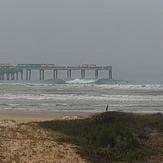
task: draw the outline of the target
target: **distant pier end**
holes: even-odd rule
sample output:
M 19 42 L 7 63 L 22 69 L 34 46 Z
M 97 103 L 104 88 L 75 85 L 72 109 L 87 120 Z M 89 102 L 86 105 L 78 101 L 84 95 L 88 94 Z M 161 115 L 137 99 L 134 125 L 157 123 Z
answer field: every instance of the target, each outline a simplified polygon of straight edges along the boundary
M 0 64 L 0 80 L 32 80 L 32 75 L 31 75 L 33 70 L 37 70 L 37 71 L 39 74 L 39 80 L 45 80 L 45 71 L 51 71 L 53 72 L 52 75 L 53 80 L 59 79 L 58 78 L 59 71 L 66 71 L 66 77 L 68 80 L 72 79 L 72 71 L 79 71 L 81 76 L 81 79 L 85 79 L 86 77 L 86 71 L 92 70 L 93 72 L 94 70 L 94 75 L 95 79 L 98 79 L 99 77 L 99 72 L 101 71 L 105 71 L 109 72 L 106 74 L 108 74 L 107 78 L 111 80 L 112 78 L 112 66 L 104 66 L 90 65 L 84 64 L 80 66 L 57 66 L 54 64 L 19 64 L 15 65 L 9 64 Z

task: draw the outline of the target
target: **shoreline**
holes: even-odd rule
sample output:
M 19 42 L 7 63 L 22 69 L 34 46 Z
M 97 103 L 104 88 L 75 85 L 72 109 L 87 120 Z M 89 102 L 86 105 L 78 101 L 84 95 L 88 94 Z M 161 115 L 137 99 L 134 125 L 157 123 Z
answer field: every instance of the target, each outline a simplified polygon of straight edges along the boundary
M 44 121 L 53 120 L 57 120 L 75 116 L 75 117 L 79 117 L 84 118 L 97 113 L 93 112 L 56 112 L 40 111 L 22 111 L 14 110 L 16 111 L 6 110 L 0 110 L 0 121 L 7 120 L 13 120 L 19 123 L 33 122 Z
M 77 111 L 65 112 L 54 111 L 56 112 L 44 111 L 34 111 L 16 110 L 0 110 L 0 121 L 7 120 L 12 120 L 17 122 L 18 123 L 38 122 L 44 121 L 68 119 L 74 119 L 85 118 L 95 114 L 97 114 L 105 112 L 106 111 L 100 112 L 82 112 Z M 162 115 L 162 112 L 150 111 L 140 112 L 124 111 L 120 111 L 121 112 L 126 113 L 130 113 L 142 115 L 157 114 L 161 113 Z M 114 111 L 117 112 L 120 112 L 118 111 Z M 111 112 L 115 112 L 113 111 L 111 111 Z

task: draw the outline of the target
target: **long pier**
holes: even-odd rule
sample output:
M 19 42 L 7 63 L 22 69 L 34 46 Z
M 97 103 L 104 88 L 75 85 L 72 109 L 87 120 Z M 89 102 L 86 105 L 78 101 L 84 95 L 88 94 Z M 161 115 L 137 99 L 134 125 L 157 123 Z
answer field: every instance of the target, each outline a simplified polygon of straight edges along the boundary
M 72 71 L 80 71 L 81 79 L 85 79 L 86 77 L 86 71 L 90 70 L 94 71 L 94 76 L 97 80 L 99 77 L 99 72 L 102 71 L 108 71 L 108 75 L 107 77 L 108 79 L 112 79 L 112 66 L 104 66 L 90 65 L 84 64 L 80 66 L 57 66 L 54 64 L 19 64 L 15 65 L 9 64 L 0 64 L 0 80 L 31 80 L 32 75 L 31 75 L 33 70 L 37 70 L 39 74 L 39 80 L 46 80 L 45 77 L 45 71 L 49 70 L 53 72 L 52 75 L 53 73 L 52 79 L 54 80 L 58 79 L 58 75 L 60 70 L 68 72 L 66 73 L 66 77 L 68 80 L 72 79 Z

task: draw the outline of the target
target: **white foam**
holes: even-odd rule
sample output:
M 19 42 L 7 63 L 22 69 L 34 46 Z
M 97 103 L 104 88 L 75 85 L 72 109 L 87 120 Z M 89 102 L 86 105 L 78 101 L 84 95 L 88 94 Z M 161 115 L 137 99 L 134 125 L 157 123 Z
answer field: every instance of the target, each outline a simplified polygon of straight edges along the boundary
M 95 85 L 96 87 L 110 89 L 120 89 L 124 90 L 122 89 L 127 90 L 163 90 L 163 84 L 144 84 L 146 85 L 142 84 L 143 85 L 139 84 L 111 84 L 109 85 Z
M 0 100 L 37 100 L 35 101 L 42 100 L 49 100 L 58 101 L 56 100 L 63 101 L 67 101 L 65 100 L 72 101 L 82 100 L 91 101 L 117 101 L 121 102 L 134 101 L 163 101 L 163 97 L 162 95 L 158 96 L 154 96 L 150 95 L 146 96 L 142 95 L 102 95 L 98 96 L 88 95 L 78 95 L 70 94 L 66 95 L 54 94 L 42 94 L 38 95 L 24 94 L 1 94 L 0 96 Z
M 49 86 L 53 86 L 56 84 L 50 83 L 43 83 L 39 82 L 41 83 L 37 82 L 39 83 L 35 82 L 10 82 L 6 81 L 4 82 L 0 82 L 0 85 L 9 86 L 35 86 L 42 87 L 46 86 L 44 87 Z
M 68 84 L 87 84 L 94 83 L 96 81 L 94 80 L 89 80 L 77 79 L 73 79 L 75 80 L 67 81 L 65 82 Z

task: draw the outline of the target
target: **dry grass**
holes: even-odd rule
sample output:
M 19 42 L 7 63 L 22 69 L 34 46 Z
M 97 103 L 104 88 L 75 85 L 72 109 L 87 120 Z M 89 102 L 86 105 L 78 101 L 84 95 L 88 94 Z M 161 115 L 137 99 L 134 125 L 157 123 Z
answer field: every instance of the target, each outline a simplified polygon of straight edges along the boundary
M 77 154 L 76 146 L 71 144 L 57 142 L 57 139 L 60 138 L 60 134 L 54 133 L 49 132 L 45 129 L 40 128 L 37 124 L 33 123 L 23 124 L 17 124 L 12 121 L 2 121 L 0 127 L 0 163 L 8 163 L 12 162 L 19 163 L 56 163 L 75 163 L 73 162 L 79 163 L 86 162 L 79 156 L 81 155 Z

